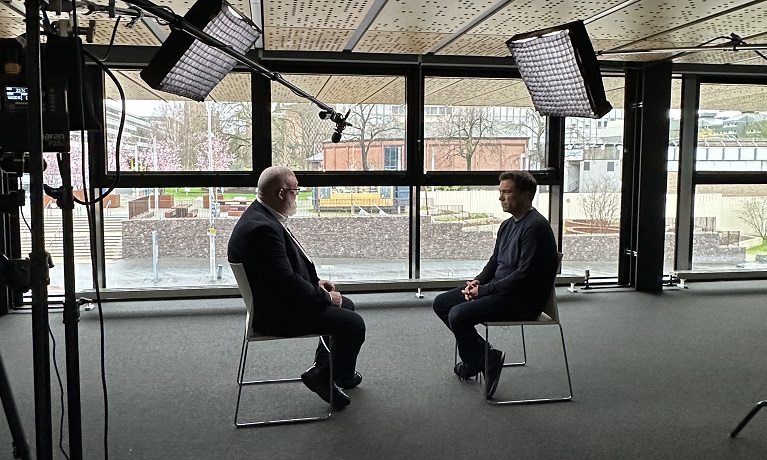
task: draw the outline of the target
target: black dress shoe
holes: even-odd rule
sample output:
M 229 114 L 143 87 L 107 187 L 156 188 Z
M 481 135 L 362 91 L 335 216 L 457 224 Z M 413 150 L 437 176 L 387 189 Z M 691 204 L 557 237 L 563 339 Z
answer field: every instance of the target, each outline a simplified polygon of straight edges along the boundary
M 321 367 L 313 366 L 301 375 L 302 382 L 311 390 L 316 393 L 326 402 L 330 404 L 330 396 L 332 391 L 333 398 L 332 403 L 334 408 L 339 409 L 348 406 L 351 401 L 349 397 L 334 384 L 332 384 L 332 388 L 329 380 L 330 376 L 328 367 Z
M 362 381 L 362 377 L 360 373 L 355 372 L 353 376 L 349 379 L 336 379 L 335 382 L 336 385 L 345 390 L 353 388 L 359 385 Z
M 505 353 L 499 350 L 491 349 L 488 356 L 488 362 L 486 363 L 485 380 L 485 394 L 487 399 L 491 399 L 495 393 L 501 373 L 505 359 Z

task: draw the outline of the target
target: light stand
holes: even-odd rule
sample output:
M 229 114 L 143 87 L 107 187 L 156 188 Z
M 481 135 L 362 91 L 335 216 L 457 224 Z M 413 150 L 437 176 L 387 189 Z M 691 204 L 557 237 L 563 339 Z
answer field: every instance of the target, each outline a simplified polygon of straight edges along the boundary
M 48 291 L 49 275 L 48 258 L 45 248 L 43 194 L 43 140 L 40 27 L 39 20 L 40 0 L 27 0 L 25 4 L 26 34 L 26 60 L 29 98 L 28 103 L 28 135 L 30 183 L 30 198 L 32 241 L 30 260 L 30 283 L 32 294 L 32 325 L 36 447 L 37 459 L 52 459 L 52 431 L 51 408 L 49 328 L 48 307 Z
M 44 185 L 45 193 L 56 199 L 57 206 L 62 210 L 62 241 L 64 284 L 63 322 L 65 327 L 65 340 L 67 383 L 67 400 L 69 447 L 70 459 L 82 459 L 82 438 L 81 415 L 79 349 L 79 325 L 80 313 L 75 291 L 75 279 L 73 214 L 74 202 L 71 180 L 71 162 L 70 153 L 59 153 L 58 163 L 62 184 L 57 190 Z
M 13 452 L 14 458 L 29 459 L 29 448 L 19 419 L 17 410 L 10 387 L 1 356 L 0 357 L 0 401 L 4 409 L 13 440 Z

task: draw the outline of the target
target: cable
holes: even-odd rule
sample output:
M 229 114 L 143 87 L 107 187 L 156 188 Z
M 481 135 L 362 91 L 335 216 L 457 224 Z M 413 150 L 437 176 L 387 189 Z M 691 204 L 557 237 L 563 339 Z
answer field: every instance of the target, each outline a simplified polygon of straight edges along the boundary
M 52 354 L 54 369 L 58 382 L 60 393 L 61 414 L 60 419 L 59 447 L 65 458 L 69 460 L 69 457 L 63 446 L 63 431 L 65 410 L 64 399 L 64 393 L 62 381 L 56 358 L 56 341 L 49 324 L 48 329 L 52 344 Z
M 114 43 L 119 24 L 122 17 L 118 16 L 114 26 L 108 47 L 103 58 L 99 59 L 99 61 L 106 61 L 110 54 L 112 47 Z

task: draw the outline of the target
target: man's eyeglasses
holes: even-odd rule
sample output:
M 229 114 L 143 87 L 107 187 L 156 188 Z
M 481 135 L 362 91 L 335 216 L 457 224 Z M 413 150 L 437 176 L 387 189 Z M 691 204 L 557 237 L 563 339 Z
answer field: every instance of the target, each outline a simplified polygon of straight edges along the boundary
M 289 191 L 293 192 L 294 195 L 298 195 L 300 190 L 299 188 L 283 188 L 281 189 L 285 191 Z

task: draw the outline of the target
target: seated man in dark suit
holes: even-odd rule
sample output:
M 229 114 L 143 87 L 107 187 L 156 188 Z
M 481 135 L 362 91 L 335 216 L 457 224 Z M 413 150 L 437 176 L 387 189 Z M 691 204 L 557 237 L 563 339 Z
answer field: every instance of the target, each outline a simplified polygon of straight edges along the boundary
M 264 170 L 258 180 L 257 198 L 242 215 L 233 230 L 228 246 L 228 262 L 243 264 L 254 295 L 254 329 L 259 333 L 288 337 L 310 334 L 327 334 L 333 336 L 332 349 L 333 369 L 335 385 L 329 385 L 329 353 L 321 340 L 316 353 L 314 365 L 301 376 L 303 383 L 328 403 L 333 391 L 333 403 L 336 409 L 350 404 L 350 399 L 339 387 L 346 389 L 357 387 L 363 378 L 355 371 L 358 353 L 365 339 L 365 322 L 355 310 L 353 302 L 336 291 L 333 283 L 319 279 L 314 264 L 288 228 L 288 217 L 295 214 L 299 188 L 295 174 L 287 167 L 273 166 Z
M 462 362 L 456 365 L 454 371 L 462 381 L 475 377 L 485 369 L 485 339 L 474 329 L 477 324 L 487 321 L 504 321 L 533 320 L 540 315 L 546 303 L 556 276 L 558 265 L 557 243 L 549 222 L 532 206 L 537 184 L 533 176 L 525 171 L 510 171 L 500 174 L 499 197 L 503 210 L 513 216 L 502 222 L 498 230 L 494 252 L 481 273 L 463 287 L 459 287 L 436 296 L 433 305 L 434 311 L 454 334 Z M 499 350 L 490 349 L 485 380 L 487 397 L 492 397 L 496 389 L 506 354 Z

